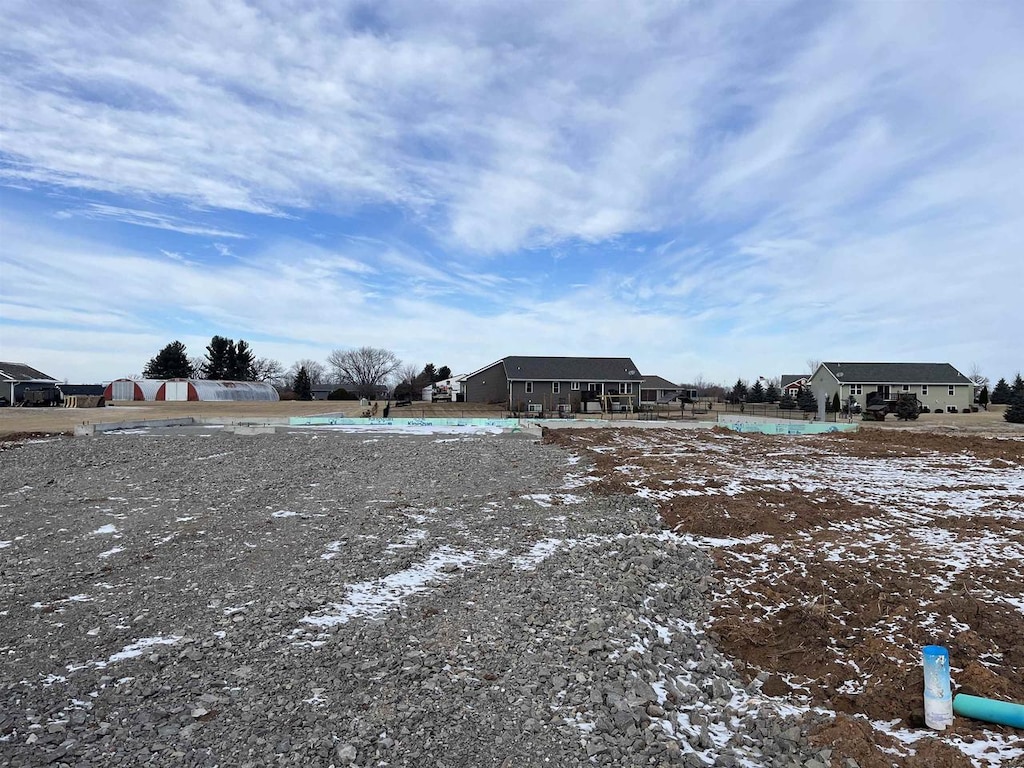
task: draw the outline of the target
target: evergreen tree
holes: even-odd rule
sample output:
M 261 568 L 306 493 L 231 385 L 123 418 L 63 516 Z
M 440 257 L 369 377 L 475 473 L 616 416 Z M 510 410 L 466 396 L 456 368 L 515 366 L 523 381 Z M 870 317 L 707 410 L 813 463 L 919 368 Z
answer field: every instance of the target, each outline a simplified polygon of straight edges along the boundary
M 839 395 L 838 391 L 834 393 L 831 403 L 830 410 L 833 413 L 839 413 L 841 409 L 841 404 Z
M 237 381 L 250 381 L 254 380 L 255 357 L 251 347 L 243 340 L 239 340 L 233 347 L 233 356 L 231 369 L 229 369 L 230 379 Z
M 1021 374 L 1018 372 L 1010 389 L 1010 398 L 1008 402 L 1011 404 L 1020 399 L 1024 398 L 1024 379 Z
M 417 378 L 417 381 L 423 385 L 424 387 L 439 380 L 436 369 L 433 363 L 427 363 Z
M 1005 404 L 1009 403 L 1011 393 L 1010 388 L 1005 378 L 1000 378 L 993 390 L 991 394 L 991 404 Z
M 305 367 L 301 366 L 296 376 L 293 386 L 294 393 L 297 399 L 307 401 L 312 400 L 312 386 L 309 375 Z
M 747 402 L 754 403 L 761 403 L 765 402 L 765 390 L 759 379 L 750 389 L 747 395 Z
M 792 410 L 796 408 L 797 404 L 793 397 L 787 392 L 780 397 L 778 408 L 784 410 Z
M 797 397 L 797 405 L 801 411 L 812 412 L 818 409 L 817 399 L 809 387 L 800 387 Z
M 979 395 L 978 400 L 978 404 L 986 411 L 989 403 L 989 393 L 987 385 L 984 385 Z
M 780 389 L 774 382 L 770 382 L 765 391 L 765 401 L 769 403 L 774 403 L 779 401 L 780 397 Z
M 447 366 L 443 366 L 436 371 L 436 377 L 433 381 L 440 381 L 445 380 L 451 378 L 452 374 L 451 369 Z
M 739 378 L 731 391 L 729 399 L 731 403 L 737 403 L 744 402 L 748 394 L 748 389 L 745 383 Z
M 206 348 L 206 361 L 203 371 L 205 378 L 213 380 L 223 380 L 228 378 L 228 367 L 231 362 L 229 356 L 233 357 L 234 344 L 231 340 L 215 334 Z
M 1004 418 L 1007 422 L 1016 423 L 1024 423 L 1024 380 L 1018 372 L 1010 391 L 1010 397 L 1009 406 L 1004 413 Z
M 143 375 L 148 378 L 160 379 L 181 378 L 189 378 L 193 372 L 186 351 L 186 346 L 179 341 L 174 341 L 166 346 L 153 358 L 147 363 L 143 371 Z

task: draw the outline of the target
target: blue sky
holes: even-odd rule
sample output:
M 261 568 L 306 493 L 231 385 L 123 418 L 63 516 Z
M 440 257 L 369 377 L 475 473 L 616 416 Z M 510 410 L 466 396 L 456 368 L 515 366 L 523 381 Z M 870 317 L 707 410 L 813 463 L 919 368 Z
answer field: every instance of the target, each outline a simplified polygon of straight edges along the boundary
M 445 365 L 465 373 L 510 354 L 631 356 L 643 372 L 678 381 L 722 381 L 803 372 L 809 360 L 950 362 L 963 371 L 1010 377 L 1021 367 L 1024 277 L 1024 7 L 1014 2 L 769 3 L 485 2 L 51 2 L 7 0 L 0 16 L 0 359 L 29 363 L 59 378 L 91 383 L 136 373 L 167 343 L 178 338 L 198 356 L 214 333 L 250 342 L 257 355 L 291 363 L 362 345 L 387 347 L 408 363 Z

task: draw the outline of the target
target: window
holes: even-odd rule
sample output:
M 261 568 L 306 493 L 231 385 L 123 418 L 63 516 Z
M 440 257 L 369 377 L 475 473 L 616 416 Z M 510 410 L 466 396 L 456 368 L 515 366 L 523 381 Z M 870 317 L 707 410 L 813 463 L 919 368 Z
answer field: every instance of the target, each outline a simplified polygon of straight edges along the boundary
M 948 394 L 950 397 L 955 396 L 955 386 L 951 384 L 948 388 Z
M 902 385 L 902 391 L 905 392 L 909 392 L 910 390 L 910 385 L 906 384 Z
M 525 393 L 529 394 L 534 392 L 534 382 L 530 381 L 525 381 Z
M 850 395 L 862 395 L 862 385 L 858 384 L 851 384 L 850 387 Z
M 921 394 L 923 395 L 927 395 L 928 393 L 928 385 L 922 385 L 921 388 Z
M 552 382 L 552 393 L 556 394 L 560 393 L 560 382 L 555 381 L 557 382 Z
M 570 389 L 574 391 L 576 391 L 580 390 L 580 382 L 578 381 L 573 381 L 570 385 Z
M 588 391 L 594 392 L 598 390 L 598 385 L 592 382 L 588 384 Z
M 623 382 L 620 386 L 620 394 L 632 394 L 632 382 Z
M 528 403 L 528 412 L 543 412 L 543 404 L 537 403 Z

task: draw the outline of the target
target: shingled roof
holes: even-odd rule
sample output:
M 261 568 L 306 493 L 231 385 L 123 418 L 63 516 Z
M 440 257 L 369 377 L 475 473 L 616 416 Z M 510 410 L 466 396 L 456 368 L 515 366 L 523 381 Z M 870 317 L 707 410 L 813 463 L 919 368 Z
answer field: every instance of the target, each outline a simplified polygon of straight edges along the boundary
M 825 362 L 821 364 L 841 383 L 876 384 L 938 384 L 971 385 L 971 381 L 949 363 L 871 363 Z
M 57 381 L 54 378 L 24 363 L 6 362 L 0 362 L 0 381 L 7 382 Z
M 644 378 L 644 389 L 681 390 L 680 386 L 661 377 L 654 375 L 646 375 Z
M 595 381 L 642 381 L 643 377 L 634 362 L 628 357 L 605 358 L 601 357 L 557 357 L 511 356 L 503 359 L 506 378 L 510 380 Z

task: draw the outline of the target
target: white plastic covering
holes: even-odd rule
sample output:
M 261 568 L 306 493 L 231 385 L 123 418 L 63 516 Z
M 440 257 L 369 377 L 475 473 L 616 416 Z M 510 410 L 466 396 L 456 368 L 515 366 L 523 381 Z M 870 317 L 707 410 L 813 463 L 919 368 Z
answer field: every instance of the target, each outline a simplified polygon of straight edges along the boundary
M 278 393 L 272 385 L 261 382 L 241 382 L 198 379 L 193 379 L 188 381 L 194 388 L 200 401 L 275 401 L 279 400 Z

